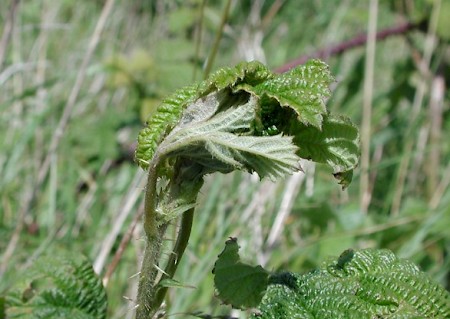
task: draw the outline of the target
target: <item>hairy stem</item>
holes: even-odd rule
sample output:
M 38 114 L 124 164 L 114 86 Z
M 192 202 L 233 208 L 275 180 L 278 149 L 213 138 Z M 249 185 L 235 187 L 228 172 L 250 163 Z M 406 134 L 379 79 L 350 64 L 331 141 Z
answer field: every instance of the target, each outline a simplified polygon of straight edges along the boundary
M 162 240 L 166 227 L 157 227 L 156 200 L 156 190 L 158 163 L 158 158 L 156 157 L 149 169 L 146 191 L 145 197 L 144 220 L 144 229 L 146 236 L 146 247 L 142 264 L 139 283 L 137 301 L 138 305 L 136 315 L 136 319 L 145 319 L 152 318 L 158 308 L 154 308 L 153 301 L 155 298 L 155 284 L 158 273 L 157 265 L 161 252 Z
M 136 312 L 136 319 L 151 319 L 158 309 L 159 305 L 156 306 L 154 301 L 156 294 L 155 283 L 159 272 L 157 264 L 161 254 L 161 250 L 162 238 L 167 227 L 159 227 L 159 235 L 156 235 L 152 240 L 148 240 L 143 259 L 139 283 L 137 300 L 138 306 Z
M 175 245 L 171 254 L 168 262 L 165 269 L 163 276 L 161 280 L 167 278 L 173 278 L 182 257 L 187 246 L 190 236 L 193 222 L 194 214 L 194 207 L 185 212 L 182 217 L 180 227 Z M 160 287 L 156 293 L 155 304 L 160 305 L 163 301 L 169 287 Z
M 170 183 L 164 194 L 157 194 L 156 189 L 158 174 L 158 166 L 164 156 L 158 153 L 153 159 L 149 170 L 145 201 L 144 218 L 144 228 L 147 238 L 147 243 L 141 270 L 138 294 L 138 306 L 136 314 L 137 319 L 147 319 L 152 318 L 162 304 L 168 288 L 160 284 L 162 280 L 173 277 L 188 243 L 192 227 L 194 212 L 194 206 L 183 212 L 177 239 L 164 271 L 159 268 L 158 262 L 161 256 L 162 241 L 167 227 L 176 216 L 171 216 L 173 208 L 177 206 L 177 202 L 189 193 L 190 201 L 195 202 L 198 193 L 203 183 L 198 165 L 191 165 L 179 160 L 174 166 Z M 160 272 L 163 272 L 158 281 Z

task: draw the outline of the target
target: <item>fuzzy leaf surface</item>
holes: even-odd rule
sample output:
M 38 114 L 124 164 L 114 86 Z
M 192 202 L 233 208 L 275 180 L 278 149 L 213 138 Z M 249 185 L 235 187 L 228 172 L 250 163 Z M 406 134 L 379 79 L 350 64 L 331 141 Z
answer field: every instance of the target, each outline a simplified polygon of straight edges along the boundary
M 299 169 L 291 152 L 295 148 L 300 149 L 296 155 L 331 166 L 335 175 L 344 187 L 349 184 L 359 156 L 359 138 L 357 130 L 350 122 L 327 114 L 325 103 L 330 94 L 329 86 L 333 79 L 326 64 L 318 60 L 310 60 L 304 65 L 295 68 L 284 74 L 274 74 L 262 64 L 254 61 L 241 63 L 234 67 L 220 69 L 203 82 L 180 90 L 165 100 L 139 135 L 136 159 L 141 166 L 146 169 L 156 154 L 167 156 L 183 156 L 205 166 L 203 173 L 212 173 L 216 171 L 226 173 L 236 169 L 255 171 L 262 177 L 267 176 L 272 179 Z M 269 143 L 276 143 L 273 148 L 269 147 Z M 294 144 L 291 148 L 288 143 Z M 282 157 L 284 151 L 288 152 Z
M 226 173 L 238 169 L 244 169 L 251 172 L 256 171 L 261 178 L 266 177 L 273 179 L 299 169 L 299 158 L 295 153 L 297 148 L 292 142 L 292 137 L 279 135 L 275 136 L 254 136 L 250 135 L 257 99 L 251 96 L 246 103 L 235 107 L 231 107 L 217 114 L 208 120 L 194 121 L 181 126 L 168 137 L 161 146 L 161 151 L 172 156 L 181 156 L 205 166 L 204 174 L 216 171 Z
M 149 119 L 145 128 L 141 130 L 138 136 L 138 144 L 136 149 L 135 156 L 137 163 L 144 169 L 148 168 L 149 164 L 155 153 L 157 147 L 163 139 L 173 128 L 178 122 L 181 116 L 184 107 L 188 104 L 193 102 L 197 97 L 197 85 L 191 85 L 183 88 L 177 91 L 172 95 L 165 99 L 158 108 L 155 114 Z
M 245 87 L 250 91 L 261 97 L 269 97 L 276 100 L 281 107 L 293 109 L 299 121 L 305 125 L 311 125 L 319 129 L 321 128 L 323 117 L 327 113 L 325 101 L 330 95 L 330 91 L 329 86 L 334 80 L 327 65 L 323 62 L 319 60 L 310 60 L 305 64 L 295 68 L 288 72 L 278 75 L 259 84 L 252 88 Z
M 221 90 L 227 88 L 231 88 L 234 93 L 246 87 L 251 88 L 268 80 L 274 78 L 274 74 L 263 64 L 257 61 L 252 61 L 250 62 L 242 62 L 233 67 L 227 67 L 220 69 L 209 76 L 200 86 L 200 90 L 203 95 L 215 90 Z

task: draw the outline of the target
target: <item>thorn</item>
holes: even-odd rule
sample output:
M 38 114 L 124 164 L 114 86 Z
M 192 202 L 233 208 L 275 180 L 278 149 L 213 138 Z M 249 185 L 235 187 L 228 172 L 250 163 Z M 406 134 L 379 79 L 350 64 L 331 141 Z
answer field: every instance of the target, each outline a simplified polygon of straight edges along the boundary
M 158 266 L 156 265 L 153 266 L 160 272 L 168 276 L 170 275 L 168 274 L 162 269 Z
M 126 296 L 125 296 L 123 296 L 121 297 L 130 302 L 136 303 L 134 302 L 136 301 L 131 298 Z
M 132 279 L 132 278 L 136 277 L 142 273 L 140 271 L 134 274 L 129 277 L 128 278 L 128 279 Z

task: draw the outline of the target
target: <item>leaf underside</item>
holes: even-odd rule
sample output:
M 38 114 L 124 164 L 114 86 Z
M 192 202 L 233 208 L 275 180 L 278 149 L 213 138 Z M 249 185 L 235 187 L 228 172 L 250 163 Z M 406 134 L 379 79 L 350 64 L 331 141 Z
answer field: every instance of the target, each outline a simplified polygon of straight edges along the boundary
M 359 153 L 359 132 L 356 126 L 355 127 L 347 117 L 329 115 L 324 117 L 321 130 L 315 127 L 300 125 L 294 125 L 291 132 L 294 137 L 294 143 L 301 146 L 297 154 L 303 158 L 312 160 L 319 163 L 324 163 L 329 165 L 333 169 L 333 173 L 343 187 L 347 187 L 351 181 L 353 169 L 358 165 Z
M 181 156 L 203 165 L 205 174 L 217 171 L 226 173 L 236 169 L 243 169 L 273 179 L 299 169 L 298 156 L 330 165 L 335 175 L 343 186 L 347 186 L 351 179 L 351 173 L 356 164 L 359 151 L 359 137 L 356 129 L 350 121 L 329 115 L 325 106 L 325 100 L 330 96 L 329 86 L 333 79 L 326 64 L 318 60 L 310 60 L 305 64 L 283 74 L 274 74 L 259 62 L 243 62 L 232 68 L 220 69 L 203 82 L 180 90 L 162 102 L 155 115 L 150 118 L 147 126 L 139 134 L 136 159 L 141 167 L 148 168 L 155 155 L 168 157 Z
M 218 172 L 227 173 L 237 169 L 243 169 L 257 172 L 261 178 L 268 177 L 273 180 L 299 168 L 299 159 L 296 154 L 297 148 L 292 142 L 292 137 L 279 135 L 273 136 L 255 136 L 249 135 L 255 111 L 255 98 L 251 97 L 249 101 L 238 107 L 232 107 L 216 115 L 207 121 L 195 122 L 183 126 L 172 135 L 169 135 L 161 147 L 162 151 L 169 152 L 173 155 L 184 157 L 201 164 L 204 168 L 203 174 Z

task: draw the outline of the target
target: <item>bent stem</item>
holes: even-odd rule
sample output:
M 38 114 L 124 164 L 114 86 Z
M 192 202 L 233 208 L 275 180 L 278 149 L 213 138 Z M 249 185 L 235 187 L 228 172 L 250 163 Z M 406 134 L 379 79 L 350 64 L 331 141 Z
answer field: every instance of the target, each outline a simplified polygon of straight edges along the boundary
M 146 236 L 146 246 L 140 274 L 137 299 L 136 319 L 150 319 L 157 310 L 152 303 L 155 298 L 155 284 L 158 273 L 157 263 L 161 254 L 162 238 L 167 227 L 157 227 L 156 202 L 155 204 L 156 194 L 157 173 L 158 167 L 158 160 L 156 159 L 150 167 L 148 175 L 145 198 L 144 219 L 144 228 Z
M 158 165 L 160 157 L 155 156 L 149 171 L 145 202 L 144 228 L 146 235 L 146 247 L 143 260 L 138 290 L 138 305 L 136 315 L 136 319 L 148 319 L 153 317 L 160 307 L 163 301 L 168 289 L 167 285 L 164 285 L 163 280 L 173 278 L 182 256 L 187 246 L 191 232 L 194 214 L 194 207 L 187 209 L 182 215 L 179 232 L 178 231 L 177 240 L 163 272 L 157 262 L 160 260 L 163 238 L 169 224 L 174 216 L 168 216 L 173 212 L 164 212 L 166 205 L 173 208 L 172 203 L 176 203 L 186 193 L 190 190 L 194 203 L 203 182 L 203 178 L 195 178 L 197 171 L 195 165 L 188 169 L 179 162 L 174 166 L 172 178 L 169 185 L 169 189 L 166 189 L 166 194 L 157 194 L 156 189 L 158 177 Z M 168 199 L 169 203 L 164 203 L 163 197 Z M 162 274 L 158 280 L 160 271 Z

